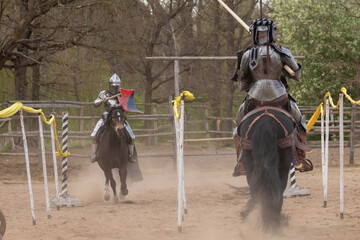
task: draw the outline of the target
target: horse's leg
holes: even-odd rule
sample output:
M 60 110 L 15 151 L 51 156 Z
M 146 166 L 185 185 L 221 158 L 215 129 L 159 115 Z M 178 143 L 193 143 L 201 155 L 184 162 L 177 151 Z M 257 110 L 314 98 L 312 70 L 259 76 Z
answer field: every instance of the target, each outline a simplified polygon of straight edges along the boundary
M 247 202 L 245 207 L 240 213 L 240 215 L 244 220 L 254 208 L 255 204 L 255 198 L 254 200 L 252 196 Z
M 119 197 L 126 196 L 128 194 L 127 183 L 126 185 L 127 171 L 127 166 L 125 163 L 124 166 L 123 166 L 119 169 L 119 173 L 121 182 L 121 195 L 123 195 Z
M 110 198 L 109 185 L 109 180 L 108 173 L 107 175 L 105 170 L 104 173 L 106 179 L 105 181 L 104 194 L 104 198 L 107 202 Z
M 116 191 L 116 182 L 113 177 L 112 170 L 109 170 L 108 175 L 109 173 L 109 178 L 111 187 L 113 191 L 114 197 L 114 202 L 118 202 L 118 199 Z
M 245 207 L 240 213 L 240 215 L 244 220 L 254 208 L 256 201 L 256 199 L 254 193 L 254 176 L 253 178 L 254 170 L 254 163 L 252 157 L 251 151 L 244 150 L 243 153 L 243 162 L 246 173 L 246 177 L 250 190 L 250 198 L 247 202 Z
M 286 188 L 287 186 L 289 172 L 292 158 L 292 154 L 290 149 L 281 149 L 280 151 L 279 149 L 280 159 L 280 164 L 279 173 L 281 184 L 281 193 L 283 194 Z M 280 212 L 280 224 L 283 226 L 287 226 L 289 225 L 288 221 L 288 217 L 285 215 L 281 214 L 281 210 L 282 206 L 281 205 Z M 283 195 L 282 194 L 282 199 L 283 197 Z

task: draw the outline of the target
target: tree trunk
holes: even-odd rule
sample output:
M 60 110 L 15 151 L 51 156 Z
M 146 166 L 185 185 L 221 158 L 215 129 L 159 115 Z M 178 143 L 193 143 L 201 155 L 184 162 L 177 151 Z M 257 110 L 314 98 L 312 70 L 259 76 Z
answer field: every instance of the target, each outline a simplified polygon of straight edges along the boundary
M 33 66 L 32 69 L 32 100 L 37 101 L 41 100 L 40 99 L 39 94 L 40 96 L 40 65 L 36 64 L 38 65 Z
M 221 114 L 221 79 L 218 67 L 214 67 L 211 74 L 210 78 L 212 79 L 213 85 L 213 92 L 212 92 L 210 100 L 213 111 L 213 115 L 216 116 L 220 116 Z M 214 16 L 213 29 L 212 45 L 210 46 L 212 47 L 211 51 L 215 56 L 219 56 L 220 54 L 220 33 L 221 29 L 220 22 L 221 11 L 220 6 L 218 2 L 215 2 Z M 216 124 L 214 121 L 211 129 L 216 130 Z M 217 133 L 215 137 L 219 137 L 221 136 Z M 217 62 L 212 65 L 217 66 Z
M 15 99 L 18 100 L 26 100 L 27 98 L 27 88 L 28 84 L 26 76 L 26 72 L 27 68 L 26 67 L 27 61 L 24 57 L 20 56 L 17 56 L 14 61 L 15 73 Z M 25 55 L 27 54 L 27 50 L 18 48 L 18 51 L 24 53 Z
M 145 113 L 146 115 L 150 115 L 152 113 L 152 109 L 151 105 L 152 101 L 152 69 L 151 64 L 149 61 L 146 65 L 145 70 L 146 83 L 145 96 L 145 104 L 146 102 L 145 109 Z M 145 129 L 152 129 L 153 127 L 152 121 L 147 120 L 144 124 L 145 124 Z M 151 145 L 151 138 L 146 138 L 148 139 L 146 142 L 147 145 Z
M 358 63 L 357 73 L 356 82 L 356 99 L 359 99 L 360 97 L 360 63 Z

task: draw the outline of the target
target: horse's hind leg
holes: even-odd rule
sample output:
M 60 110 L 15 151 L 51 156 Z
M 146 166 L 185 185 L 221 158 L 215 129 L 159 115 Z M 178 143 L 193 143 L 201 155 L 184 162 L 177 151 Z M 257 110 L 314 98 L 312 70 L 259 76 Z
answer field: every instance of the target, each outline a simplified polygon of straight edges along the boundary
M 123 166 L 120 170 L 119 168 L 119 172 L 121 183 L 121 195 L 124 196 L 128 195 L 128 191 L 126 182 L 127 174 L 127 166 Z

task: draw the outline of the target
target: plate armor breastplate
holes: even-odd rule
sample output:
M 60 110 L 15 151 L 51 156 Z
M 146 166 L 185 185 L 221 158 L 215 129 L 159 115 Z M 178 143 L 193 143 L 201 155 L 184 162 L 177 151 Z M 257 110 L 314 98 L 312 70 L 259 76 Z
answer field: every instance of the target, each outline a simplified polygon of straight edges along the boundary
M 273 49 L 272 46 L 269 46 L 269 62 L 267 67 L 267 46 L 261 46 L 250 49 L 250 58 L 249 65 L 252 77 L 254 82 L 259 81 L 257 80 L 265 79 L 280 80 L 281 74 L 283 70 L 283 65 L 281 59 L 280 54 Z

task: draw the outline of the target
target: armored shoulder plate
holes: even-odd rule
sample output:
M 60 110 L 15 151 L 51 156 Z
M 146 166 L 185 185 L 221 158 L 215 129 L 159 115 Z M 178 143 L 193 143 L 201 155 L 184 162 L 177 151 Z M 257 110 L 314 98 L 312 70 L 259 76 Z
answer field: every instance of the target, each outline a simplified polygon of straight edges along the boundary
M 277 52 L 281 54 L 283 54 L 290 58 L 294 57 L 293 56 L 290 51 L 286 48 L 281 46 L 278 46 L 274 44 L 272 44 L 272 45 Z

